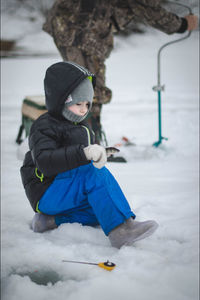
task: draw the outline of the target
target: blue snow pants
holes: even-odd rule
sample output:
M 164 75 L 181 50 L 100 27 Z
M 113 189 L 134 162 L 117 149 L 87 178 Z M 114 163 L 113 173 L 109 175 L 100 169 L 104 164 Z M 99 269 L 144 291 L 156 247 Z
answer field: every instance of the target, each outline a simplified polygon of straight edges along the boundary
M 107 236 L 111 230 L 122 223 L 127 219 L 131 217 L 135 218 L 134 214 L 131 210 L 129 205 L 119 185 L 113 176 L 106 167 L 99 169 L 95 168 L 92 163 L 86 165 L 61 173 L 57 175 L 50 187 L 46 191 L 40 200 L 38 206 L 40 212 L 50 215 L 55 215 L 55 221 L 58 226 L 63 223 L 72 223 L 77 222 L 86 225 L 94 226 L 100 225 Z

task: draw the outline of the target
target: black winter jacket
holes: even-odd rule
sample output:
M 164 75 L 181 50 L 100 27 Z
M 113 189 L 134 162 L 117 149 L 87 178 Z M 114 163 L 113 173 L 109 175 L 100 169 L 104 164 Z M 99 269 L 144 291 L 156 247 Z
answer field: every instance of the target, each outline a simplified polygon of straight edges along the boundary
M 62 62 L 52 65 L 47 71 L 44 83 L 45 85 L 46 104 L 48 112 L 39 117 L 33 124 L 30 131 L 29 140 L 29 146 L 30 150 L 26 153 L 23 165 L 20 170 L 22 180 L 26 194 L 34 211 L 36 211 L 38 202 L 46 190 L 51 184 L 57 174 L 90 163 L 86 158 L 84 153 L 83 148 L 94 143 L 94 134 L 88 127 L 86 123 L 82 122 L 78 124 L 74 124 L 62 117 L 61 113 L 65 100 L 76 86 L 87 76 L 93 76 L 93 85 L 95 85 L 95 76 L 86 70 L 81 68 L 77 65 L 67 62 Z

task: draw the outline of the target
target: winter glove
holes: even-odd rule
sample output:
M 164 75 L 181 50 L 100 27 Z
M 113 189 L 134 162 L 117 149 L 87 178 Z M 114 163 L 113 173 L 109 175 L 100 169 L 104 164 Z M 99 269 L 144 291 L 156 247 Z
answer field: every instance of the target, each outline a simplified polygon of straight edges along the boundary
M 100 169 L 104 166 L 107 161 L 106 151 L 105 148 L 97 144 L 94 144 L 84 148 L 83 150 L 87 159 L 93 161 L 93 165 L 97 168 Z

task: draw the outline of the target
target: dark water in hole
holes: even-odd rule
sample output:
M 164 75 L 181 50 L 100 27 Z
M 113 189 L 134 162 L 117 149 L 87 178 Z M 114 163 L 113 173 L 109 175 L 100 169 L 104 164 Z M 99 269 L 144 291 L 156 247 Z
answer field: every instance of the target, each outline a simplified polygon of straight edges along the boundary
M 49 284 L 49 283 L 54 285 L 56 283 L 59 281 L 63 281 L 63 279 L 57 272 L 50 270 L 52 271 L 46 270 L 47 271 L 35 270 L 37 271 L 27 272 L 16 272 L 12 274 L 18 275 L 22 277 L 28 276 L 33 282 L 39 285 L 45 285 L 45 286 Z

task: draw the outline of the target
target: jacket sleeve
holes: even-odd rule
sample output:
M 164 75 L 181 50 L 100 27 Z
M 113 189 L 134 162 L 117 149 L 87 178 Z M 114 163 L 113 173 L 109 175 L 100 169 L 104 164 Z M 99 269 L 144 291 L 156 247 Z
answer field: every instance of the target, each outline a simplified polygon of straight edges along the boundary
M 58 138 L 57 134 L 53 130 L 47 129 L 42 129 L 44 130 L 37 129 L 30 135 L 29 140 L 29 145 L 34 163 L 41 173 L 48 177 L 54 176 L 65 171 L 75 168 L 79 166 L 88 162 L 85 156 L 83 149 L 84 146 L 80 145 L 64 146 L 60 146 L 58 142 Z
M 132 11 L 133 17 L 135 19 L 139 21 L 142 21 L 147 24 L 155 28 L 168 34 L 179 32 L 180 29 L 183 25 L 183 18 L 181 18 L 167 10 L 161 6 L 161 1 L 157 0 L 128 0 L 129 6 Z M 185 30 L 187 29 L 186 27 Z

